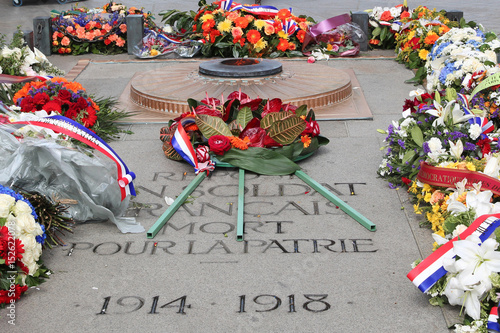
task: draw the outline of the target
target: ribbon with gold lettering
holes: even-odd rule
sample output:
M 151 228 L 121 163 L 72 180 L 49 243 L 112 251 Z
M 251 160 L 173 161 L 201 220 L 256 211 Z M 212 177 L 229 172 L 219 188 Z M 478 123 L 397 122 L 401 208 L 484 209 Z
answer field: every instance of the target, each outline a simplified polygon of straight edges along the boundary
M 468 170 L 438 167 L 432 166 L 424 162 L 420 166 L 420 170 L 417 175 L 417 179 L 422 182 L 432 186 L 443 187 L 455 187 L 455 184 L 461 181 L 465 178 L 467 178 L 466 188 L 472 188 L 474 183 L 482 182 L 481 190 L 489 190 L 495 194 L 500 196 L 500 180 L 489 176 L 482 173 Z

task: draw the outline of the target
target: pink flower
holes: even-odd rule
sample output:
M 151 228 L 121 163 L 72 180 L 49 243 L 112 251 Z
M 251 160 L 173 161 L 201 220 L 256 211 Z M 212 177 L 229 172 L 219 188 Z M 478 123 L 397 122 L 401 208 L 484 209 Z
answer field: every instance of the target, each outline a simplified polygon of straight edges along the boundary
M 308 57 L 307 62 L 310 63 L 314 63 L 315 62 L 315 58 L 313 56 L 309 56 L 311 57 Z
M 233 38 L 235 38 L 242 37 L 243 33 L 242 29 L 239 27 L 233 27 L 231 31 Z
M 123 47 L 125 44 L 125 40 L 122 38 L 118 38 L 116 41 L 116 45 L 119 47 Z
M 68 46 L 70 44 L 70 40 L 66 35 L 61 41 L 61 45 L 66 46 Z

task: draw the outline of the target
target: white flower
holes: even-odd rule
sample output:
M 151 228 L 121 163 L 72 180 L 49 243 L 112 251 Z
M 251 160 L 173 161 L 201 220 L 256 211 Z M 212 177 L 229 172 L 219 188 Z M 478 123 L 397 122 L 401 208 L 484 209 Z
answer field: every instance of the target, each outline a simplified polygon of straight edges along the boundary
M 500 167 L 498 158 L 493 156 L 489 158 L 484 169 L 483 173 L 491 177 L 497 178 L 499 175 Z
M 468 227 L 465 225 L 461 224 L 457 226 L 456 227 L 452 234 L 452 238 L 454 238 L 458 236 L 465 231 Z
M 482 129 L 480 125 L 478 124 L 472 124 L 469 129 L 469 131 L 468 129 L 469 135 L 472 140 L 476 140 L 481 134 L 482 133 Z
M 43 233 L 41 228 L 38 223 L 36 223 L 32 215 L 30 214 L 21 214 L 23 215 L 16 216 L 16 234 L 19 238 L 22 235 L 31 235 L 34 237 L 42 234 Z
M 446 150 L 442 148 L 442 143 L 440 139 L 435 137 L 434 137 L 427 141 L 430 152 L 428 153 L 428 157 L 434 161 L 437 161 L 439 157 L 446 154 Z
M 18 216 L 24 214 L 32 214 L 32 209 L 26 202 L 22 200 L 18 200 L 13 208 L 13 211 L 16 216 Z
M 411 98 L 419 97 L 420 96 L 427 92 L 426 91 L 422 89 L 418 88 L 418 89 L 410 91 L 409 96 Z
M 8 217 L 11 210 L 14 206 L 15 204 L 15 200 L 12 196 L 5 194 L 0 194 L 0 218 L 6 218 Z
M 467 115 L 462 111 L 460 107 L 455 101 L 449 101 L 444 108 L 438 101 L 434 101 L 434 105 L 435 109 L 427 110 L 426 112 L 436 117 L 433 123 L 435 127 L 439 125 L 444 126 L 449 117 L 451 117 L 454 124 L 465 121 L 473 117 L 473 115 Z
M 457 140 L 456 144 L 451 141 L 449 141 L 450 147 L 450 155 L 454 156 L 455 158 L 460 159 L 463 151 L 463 144 L 461 140 Z

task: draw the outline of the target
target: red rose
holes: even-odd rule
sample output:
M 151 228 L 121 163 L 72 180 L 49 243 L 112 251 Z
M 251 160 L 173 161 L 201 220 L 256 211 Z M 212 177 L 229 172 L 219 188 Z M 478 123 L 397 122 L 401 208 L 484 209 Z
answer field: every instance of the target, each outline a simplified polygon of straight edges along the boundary
M 58 91 L 58 95 L 57 96 L 60 100 L 65 101 L 70 100 L 71 96 L 71 92 L 65 89 L 62 89 Z
M 217 155 L 222 155 L 231 148 L 231 144 L 229 139 L 225 136 L 221 135 L 214 135 L 209 138 L 208 143 L 211 151 L 215 153 Z

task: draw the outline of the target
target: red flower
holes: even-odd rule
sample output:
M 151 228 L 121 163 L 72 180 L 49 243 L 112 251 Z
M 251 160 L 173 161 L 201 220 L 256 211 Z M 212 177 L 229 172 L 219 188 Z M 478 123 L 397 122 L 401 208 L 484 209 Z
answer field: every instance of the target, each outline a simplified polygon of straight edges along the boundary
M 243 29 L 247 28 L 247 27 L 249 23 L 247 18 L 245 17 L 239 17 L 234 20 L 234 22 L 236 27 L 239 27 Z
M 312 138 L 317 136 L 320 134 L 320 130 L 319 125 L 317 122 L 318 121 L 311 121 L 307 123 L 306 128 L 301 134 L 301 136 L 308 135 Z
M 229 139 L 225 136 L 221 135 L 213 135 L 208 139 L 208 143 L 211 151 L 215 153 L 217 155 L 222 155 L 231 148 L 231 143 Z
M 71 92 L 65 89 L 60 89 L 58 92 L 57 96 L 59 100 L 64 101 L 70 100 L 71 96 Z
M 26 286 L 21 286 L 17 284 L 11 286 L 15 287 L 14 288 L 7 290 L 0 290 L 0 304 L 10 304 L 11 300 L 15 301 L 20 299 L 21 294 L 25 292 L 28 288 L 27 284 Z
M 253 44 L 257 43 L 260 40 L 261 36 L 260 32 L 256 30 L 252 29 L 247 32 L 247 36 L 246 36 L 248 41 Z
M 25 251 L 24 248 L 24 244 L 18 239 L 14 239 L 11 235 L 9 231 L 7 226 L 2 226 L 4 227 L 0 227 L 0 258 L 4 259 L 6 265 L 14 264 L 22 259 L 22 255 Z
M 41 93 L 37 93 L 33 98 L 33 104 L 35 104 L 37 106 L 42 106 L 47 103 L 50 99 L 49 95 L 47 93 L 43 92 Z
M 476 145 L 480 147 L 482 152 L 483 156 L 491 152 L 491 148 L 490 144 L 491 140 L 488 138 L 484 139 L 481 139 L 476 142 Z
M 47 113 L 50 113 L 51 111 L 55 111 L 59 113 L 63 112 L 62 111 L 61 106 L 61 102 L 57 100 L 51 100 L 43 106 L 43 110 L 47 111 Z
M 393 17 L 390 12 L 391 11 L 384 11 L 381 16 L 380 19 L 382 21 L 389 21 L 393 19 Z
M 419 44 L 420 38 L 416 37 L 413 38 L 408 42 L 410 47 L 412 47 L 413 50 L 415 50 L 419 48 Z
M 400 18 L 406 18 L 410 17 L 410 15 L 408 11 L 404 11 L 400 14 Z
M 291 12 L 287 9 L 282 9 L 277 13 L 277 17 L 282 21 L 285 21 L 287 18 L 291 16 Z
M 215 20 L 211 19 L 209 19 L 203 23 L 202 26 L 202 30 L 206 32 L 210 31 L 215 25 Z
M 402 177 L 401 179 L 403 183 L 406 183 L 404 184 L 408 185 L 412 182 L 411 179 L 405 178 L 407 177 Z
M 196 157 L 198 161 L 198 162 L 202 163 L 207 161 L 210 160 L 209 149 L 207 146 L 201 145 L 196 148 Z
M 279 43 L 277 47 L 278 50 L 284 52 L 288 49 L 288 41 L 286 39 L 280 38 Z
M 299 30 L 296 35 L 297 39 L 301 42 L 299 43 L 303 43 L 305 38 L 306 32 L 303 30 Z
M 83 116 L 81 120 L 84 126 L 88 128 L 92 127 L 95 123 L 97 119 L 97 116 L 96 111 L 93 107 L 89 106 L 86 109 L 85 115 Z
M 21 112 L 31 112 L 36 110 L 35 106 L 33 102 L 33 98 L 29 95 L 27 96 L 21 100 L 20 104 L 21 110 Z

